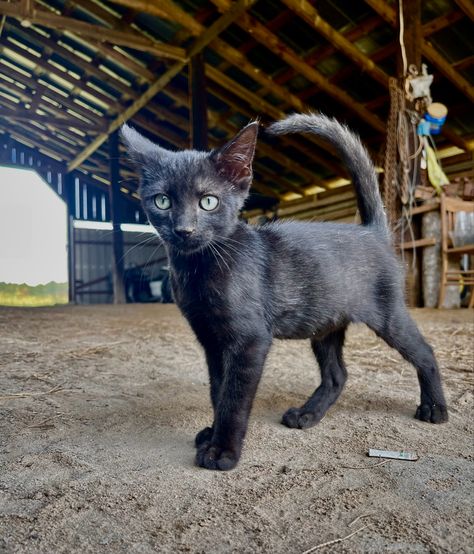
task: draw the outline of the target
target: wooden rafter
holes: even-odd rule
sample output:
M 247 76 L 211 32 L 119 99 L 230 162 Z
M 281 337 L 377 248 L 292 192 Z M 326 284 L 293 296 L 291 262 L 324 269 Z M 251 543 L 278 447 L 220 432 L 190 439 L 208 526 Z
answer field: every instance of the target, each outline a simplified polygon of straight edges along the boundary
M 0 44 L 12 50 L 0 62 L 0 117 L 4 128 L 15 127 L 32 141 L 42 142 L 63 159 L 72 159 L 81 149 L 83 153 L 96 133 L 107 134 L 113 121 L 128 108 L 134 108 L 145 90 L 169 70 L 159 56 L 146 56 L 97 37 L 68 32 L 64 37 L 60 32 L 35 26 L 23 28 L 16 18 L 7 18 Z M 329 94 L 330 87 L 344 90 L 344 84 L 357 70 L 369 75 L 372 68 L 374 80 L 382 84 L 388 77 L 382 70 L 382 60 L 395 52 L 398 44 L 394 42 L 367 57 L 353 45 L 359 38 L 374 31 L 381 23 L 380 14 L 369 16 L 350 29 L 335 35 L 327 22 L 310 20 L 312 16 L 320 17 L 312 5 L 323 11 L 323 6 L 308 0 L 281 0 L 290 7 L 269 21 L 258 15 L 257 27 L 248 29 L 245 22 L 256 19 L 246 14 L 235 21 L 246 33 L 229 33 L 225 41 L 217 36 L 209 44 L 206 69 L 211 102 L 208 108 L 210 146 L 215 146 L 237 131 L 241 120 L 261 114 L 272 119 L 283 117 L 288 110 L 306 111 L 319 104 L 320 95 Z M 159 48 L 163 36 L 166 43 L 180 47 L 203 34 L 217 15 L 210 2 L 191 14 L 188 1 L 176 5 L 172 0 L 113 0 L 106 2 L 91 0 L 66 0 L 59 15 L 52 0 L 37 0 L 41 13 L 49 9 L 55 16 L 88 24 L 145 40 Z M 310 143 L 324 146 L 313 137 L 282 137 L 278 150 L 261 137 L 255 161 L 256 187 L 261 193 L 290 198 L 286 190 L 305 196 L 332 183 L 316 176 L 306 163 L 322 165 L 338 175 L 344 175 L 344 171 L 327 146 L 328 156 Z M 186 72 L 184 66 L 174 84 L 168 83 L 160 96 L 143 106 L 144 110 L 133 115 L 134 122 L 152 135 L 163 138 L 165 147 L 188 148 L 189 126 L 187 111 L 190 103 L 185 90 Z M 295 23 L 297 15 L 332 42 L 302 56 L 296 48 L 288 50 L 299 60 L 285 60 L 288 68 L 275 75 L 259 68 L 260 44 L 273 50 L 299 39 L 286 32 L 283 26 Z M 318 79 L 308 79 L 299 62 L 313 68 L 338 50 L 355 63 L 344 67 L 327 80 L 327 91 L 320 86 Z M 107 179 L 107 153 L 101 143 L 90 156 L 77 167 Z M 425 37 L 461 20 L 467 10 L 455 9 L 426 22 L 421 31 Z M 367 102 L 359 100 L 368 113 L 379 113 L 386 108 L 387 96 L 381 94 Z M 454 144 L 464 149 L 469 136 L 461 137 L 444 126 L 443 135 Z M 150 25 L 137 17 L 137 11 L 150 13 L 171 23 L 166 29 L 150 18 Z M 455 72 L 468 69 L 471 62 L 468 58 L 452 65 Z M 373 145 L 381 138 L 378 132 L 364 138 Z M 249 86 L 236 75 L 236 71 L 247 76 L 254 84 Z M 292 92 L 293 88 L 309 80 L 311 84 L 298 92 Z M 7 75 L 3 69 L 16 73 L 14 67 L 19 68 L 18 80 Z M 281 164 L 283 171 L 275 171 L 268 158 Z M 122 168 L 130 178 L 130 170 L 124 158 Z M 229 0 L 214 0 L 216 5 L 230 5 Z M 346 104 L 342 117 L 350 117 L 350 109 Z M 21 3 L 0 1 L 17 9 Z M 238 37 L 239 47 L 233 47 L 232 36 Z M 286 149 L 296 149 L 300 152 L 293 156 Z M 112 3 L 127 8 L 114 10 Z M 35 0 L 27 0 L 21 5 L 34 4 Z M 134 191 L 133 183 L 123 186 Z M 40 116 L 29 122 L 32 113 Z M 56 126 L 47 124 L 56 118 Z M 23 63 L 20 56 L 26 57 L 28 63 Z M 266 40 L 276 36 L 277 42 Z M 99 120 L 107 129 L 100 129 Z M 60 89 L 67 93 L 63 99 Z
M 187 51 L 186 56 L 186 61 L 178 62 L 173 65 L 158 79 L 129 107 L 109 124 L 107 132 L 100 135 L 85 149 L 76 156 L 68 165 L 69 171 L 79 166 L 81 162 L 89 156 L 106 140 L 108 135 L 113 132 L 143 107 L 179 73 L 190 58 L 199 52 L 204 48 L 217 36 L 255 2 L 255 0 L 238 0 L 234 5 L 232 10 L 219 18 L 210 28 L 197 38 Z
M 160 57 L 178 60 L 183 59 L 185 54 L 184 49 L 166 44 L 159 44 L 134 33 L 126 33 L 101 26 L 92 24 L 39 9 L 35 9 L 31 3 L 31 10 L 25 11 L 21 10 L 21 5 L 2 1 L 0 3 L 0 14 L 3 15 L 20 19 L 25 26 L 25 22 L 63 31 L 68 31 L 84 37 L 90 37 L 114 44 L 125 46 L 134 49 L 148 52 Z
M 338 49 L 354 62 L 364 71 L 384 86 L 388 87 L 388 75 L 373 62 L 370 58 L 365 55 L 350 41 L 323 19 L 316 9 L 306 0 L 283 0 L 283 2 L 288 8 L 292 10 L 317 31 L 331 44 Z
M 99 132 L 104 129 L 104 126 L 96 123 L 92 123 L 88 125 L 84 123 L 80 124 L 70 118 L 58 117 L 52 117 L 45 115 L 41 115 L 32 110 L 17 109 L 11 110 L 0 109 L 0 117 L 5 117 L 13 121 L 29 121 L 33 120 L 48 127 L 59 128 L 68 128 L 72 127 L 90 131 Z
M 453 11 L 432 20 L 422 26 L 422 35 L 425 37 L 446 27 L 459 20 L 462 16 L 459 11 Z M 397 49 L 397 45 L 393 42 L 377 50 L 368 56 L 372 62 L 376 64 L 384 60 L 395 53 Z M 322 62 L 337 50 L 334 46 L 329 46 L 320 51 L 319 49 L 304 58 L 305 62 L 310 64 Z M 370 18 L 365 22 L 372 25 L 365 26 L 363 22 L 351 31 L 344 35 L 348 40 L 353 41 L 365 34 L 364 29 L 371 29 L 375 19 L 378 25 L 381 19 L 376 15 L 375 18 Z M 347 65 L 330 78 L 330 82 L 337 84 L 349 78 L 354 72 L 354 66 Z M 280 84 L 284 84 L 297 73 L 291 68 L 274 79 Z M 319 90 L 317 86 L 307 88 L 297 96 L 303 100 L 312 96 Z M 375 99 L 365 104 L 367 108 L 371 110 L 380 105 L 379 99 Z M 388 102 L 388 97 L 384 96 L 386 102 Z
M 83 107 L 63 96 L 58 94 L 47 87 L 35 81 L 32 77 L 28 77 L 12 69 L 0 65 L 0 72 L 12 80 L 12 82 L 8 83 L 10 87 L 14 87 L 19 95 L 25 97 L 30 103 L 37 94 L 42 100 L 42 105 L 46 106 L 48 111 L 58 117 L 62 117 L 66 114 L 76 121 L 78 125 L 93 124 L 96 118 L 96 114 L 87 110 Z M 4 81 L 0 81 L 2 86 Z M 63 110 L 59 109 L 62 105 Z
M 463 12 L 473 21 L 474 21 L 474 7 L 473 3 L 469 0 L 455 0 L 456 3 Z
M 130 91 L 130 87 L 128 86 L 112 74 L 109 74 L 99 68 L 102 60 L 96 59 L 85 59 L 79 54 L 71 48 L 67 48 L 61 44 L 61 38 L 59 33 L 50 32 L 50 38 L 40 35 L 31 37 L 34 41 L 39 43 L 45 48 L 52 52 L 68 58 L 77 69 L 82 71 L 83 75 L 94 76 L 102 83 L 126 95 Z M 14 21 L 10 19 L 6 26 L 7 30 L 11 28 L 21 32 L 25 30 Z M 94 46 L 95 41 L 88 39 L 88 43 Z M 97 43 L 99 44 L 105 47 L 104 43 Z M 108 49 L 106 53 L 110 54 Z
M 8 37 L 0 39 L 0 51 L 7 48 L 36 66 L 34 73 L 36 77 L 46 76 L 47 78 L 51 75 L 67 83 L 70 87 L 68 94 L 78 85 L 79 79 L 76 79 L 44 60 L 22 49 L 8 41 Z M 89 97 L 96 98 L 98 102 L 95 104 L 84 97 L 80 100 L 91 110 L 89 116 L 96 117 L 105 109 L 119 109 L 120 105 L 115 100 L 92 87 L 89 82 L 83 82 L 81 90 L 76 94 L 76 98 L 80 97 L 80 92 L 89 93 Z M 36 88 L 33 85 L 32 89 Z
M 343 90 L 328 83 L 326 77 L 313 67 L 303 62 L 296 52 L 290 48 L 274 34 L 267 30 L 266 27 L 248 14 L 244 14 L 236 23 L 251 34 L 255 39 L 268 48 L 278 53 L 283 60 L 311 82 L 319 86 L 321 90 L 329 94 L 335 100 L 355 113 L 365 122 L 378 131 L 384 133 L 385 131 L 385 123 L 377 116 L 368 110 L 361 104 L 353 99 L 348 93 Z M 212 0 L 221 12 L 225 12 L 230 8 L 231 4 L 230 0 Z
M 167 135 L 161 127 L 161 129 L 153 128 L 152 130 L 157 134 L 162 136 L 164 135 L 168 141 L 177 146 L 182 148 L 186 147 L 186 144 L 176 138 L 170 139 L 169 134 Z M 300 194 L 304 194 L 304 192 L 298 187 L 287 181 L 287 187 L 291 190 Z M 291 166 L 291 170 L 293 170 L 298 173 L 296 170 L 298 164 L 293 163 L 288 158 L 288 165 Z M 166 111 L 166 121 L 173 120 L 173 113 Z M 149 105 L 148 108 L 155 113 L 160 112 L 159 108 L 154 108 L 153 105 Z M 184 122 L 184 129 L 188 128 L 187 127 L 187 122 L 183 120 Z M 139 95 L 133 93 L 131 97 L 135 98 Z M 304 168 L 300 168 L 300 170 L 303 174 L 305 172 Z M 307 179 L 308 177 L 309 171 L 306 175 Z M 184 106 L 187 102 L 185 99 Z M 104 172 L 107 171 L 105 167 Z M 262 166 L 262 172 L 264 169 Z M 314 182 L 314 178 L 312 181 Z
M 294 110 L 307 112 L 310 108 L 300 101 L 298 97 L 283 87 L 279 87 L 274 81 L 249 62 L 245 56 L 238 50 L 232 47 L 218 37 L 209 44 L 223 59 L 227 60 L 273 94 L 283 101 L 289 101 Z M 159 9 L 163 12 L 167 19 L 180 22 L 194 36 L 205 31 L 205 26 L 200 23 L 169 0 L 159 0 Z M 236 82 L 230 79 L 223 73 L 219 71 L 213 71 L 212 78 L 231 93 L 243 89 Z M 339 175 L 345 175 L 344 171 L 340 167 L 323 156 L 319 156 L 316 152 L 312 151 L 311 158 Z M 257 103 L 257 107 L 272 118 L 283 118 L 284 112 L 280 110 L 275 110 L 273 106 L 261 98 Z M 332 154 L 333 152 L 326 142 L 319 140 L 315 137 L 310 136 L 306 138 Z M 250 98 L 254 99 L 258 97 L 249 91 L 240 95 L 241 99 L 248 102 Z M 156 2 L 152 5 L 147 3 L 143 8 L 146 13 L 154 13 Z M 129 4 L 127 0 L 120 3 L 131 7 L 133 3 Z M 209 65 L 206 70 L 209 74 Z

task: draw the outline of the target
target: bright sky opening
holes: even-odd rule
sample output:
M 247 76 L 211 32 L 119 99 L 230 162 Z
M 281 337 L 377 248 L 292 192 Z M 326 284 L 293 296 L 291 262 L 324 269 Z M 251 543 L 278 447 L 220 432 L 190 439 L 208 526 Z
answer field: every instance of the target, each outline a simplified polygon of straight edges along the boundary
M 26 283 L 30 285 L 45 284 L 51 281 L 67 282 L 67 218 L 66 205 L 42 179 L 33 171 L 0 167 L 0 282 L 15 283 Z

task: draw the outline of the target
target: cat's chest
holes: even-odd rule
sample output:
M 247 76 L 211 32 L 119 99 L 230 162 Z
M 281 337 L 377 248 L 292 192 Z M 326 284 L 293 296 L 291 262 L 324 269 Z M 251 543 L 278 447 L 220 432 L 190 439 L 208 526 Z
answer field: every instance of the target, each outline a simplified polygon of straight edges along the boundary
M 210 272 L 183 272 L 174 273 L 172 277 L 172 283 L 174 295 L 177 304 L 186 316 L 192 316 L 206 319 L 209 317 L 213 318 L 221 316 L 227 304 L 225 295 L 226 281 L 222 275 L 217 275 Z

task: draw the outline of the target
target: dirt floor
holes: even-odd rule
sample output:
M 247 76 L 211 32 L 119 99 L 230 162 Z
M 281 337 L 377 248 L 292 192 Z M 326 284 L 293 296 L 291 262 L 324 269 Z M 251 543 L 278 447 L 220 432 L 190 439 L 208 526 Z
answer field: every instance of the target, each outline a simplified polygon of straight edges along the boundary
M 472 311 L 414 311 L 414 315 L 437 352 L 450 405 L 450 423 L 438 427 L 412 419 L 418 400 L 418 386 L 414 370 L 363 326 L 352 327 L 346 350 L 350 379 L 341 399 L 318 426 L 306 431 L 290 430 L 278 423 L 286 408 L 301 404 L 315 387 L 317 371 L 308 343 L 275 341 L 254 407 L 244 454 L 238 469 L 223 474 L 194 467 L 193 435 L 210 422 L 207 377 L 203 356 L 186 323 L 172 304 L 23 309 L 0 308 L 0 552 L 58 553 L 84 552 L 300 553 L 325 542 L 355 534 L 341 542 L 317 550 L 323 552 L 374 553 L 474 552 L 473 521 L 473 442 L 474 324 Z M 369 448 L 416 450 L 419 462 L 391 461 L 384 463 L 366 456 Z

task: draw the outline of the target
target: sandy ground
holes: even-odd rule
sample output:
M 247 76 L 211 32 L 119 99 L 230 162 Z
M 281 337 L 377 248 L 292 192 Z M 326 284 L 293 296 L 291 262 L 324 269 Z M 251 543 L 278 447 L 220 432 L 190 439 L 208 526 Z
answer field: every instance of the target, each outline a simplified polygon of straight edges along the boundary
M 352 328 L 346 350 L 350 379 L 341 399 L 318 426 L 307 431 L 289 430 L 278 422 L 287 407 L 301 404 L 315 387 L 317 371 L 308 343 L 302 342 L 275 342 L 255 404 L 243 458 L 237 469 L 224 474 L 194 467 L 193 435 L 211 421 L 204 356 L 175 306 L 163 305 L 0 309 L 0 551 L 37 553 L 78 552 L 301 553 L 318 544 L 359 532 L 342 542 L 317 550 L 324 552 L 474 552 L 473 524 L 473 311 L 414 311 L 415 317 L 437 352 L 450 405 L 450 423 L 437 426 L 413 420 L 419 392 L 414 370 L 363 326 Z M 391 461 L 384 464 L 366 456 L 369 447 L 417 451 L 419 462 Z

